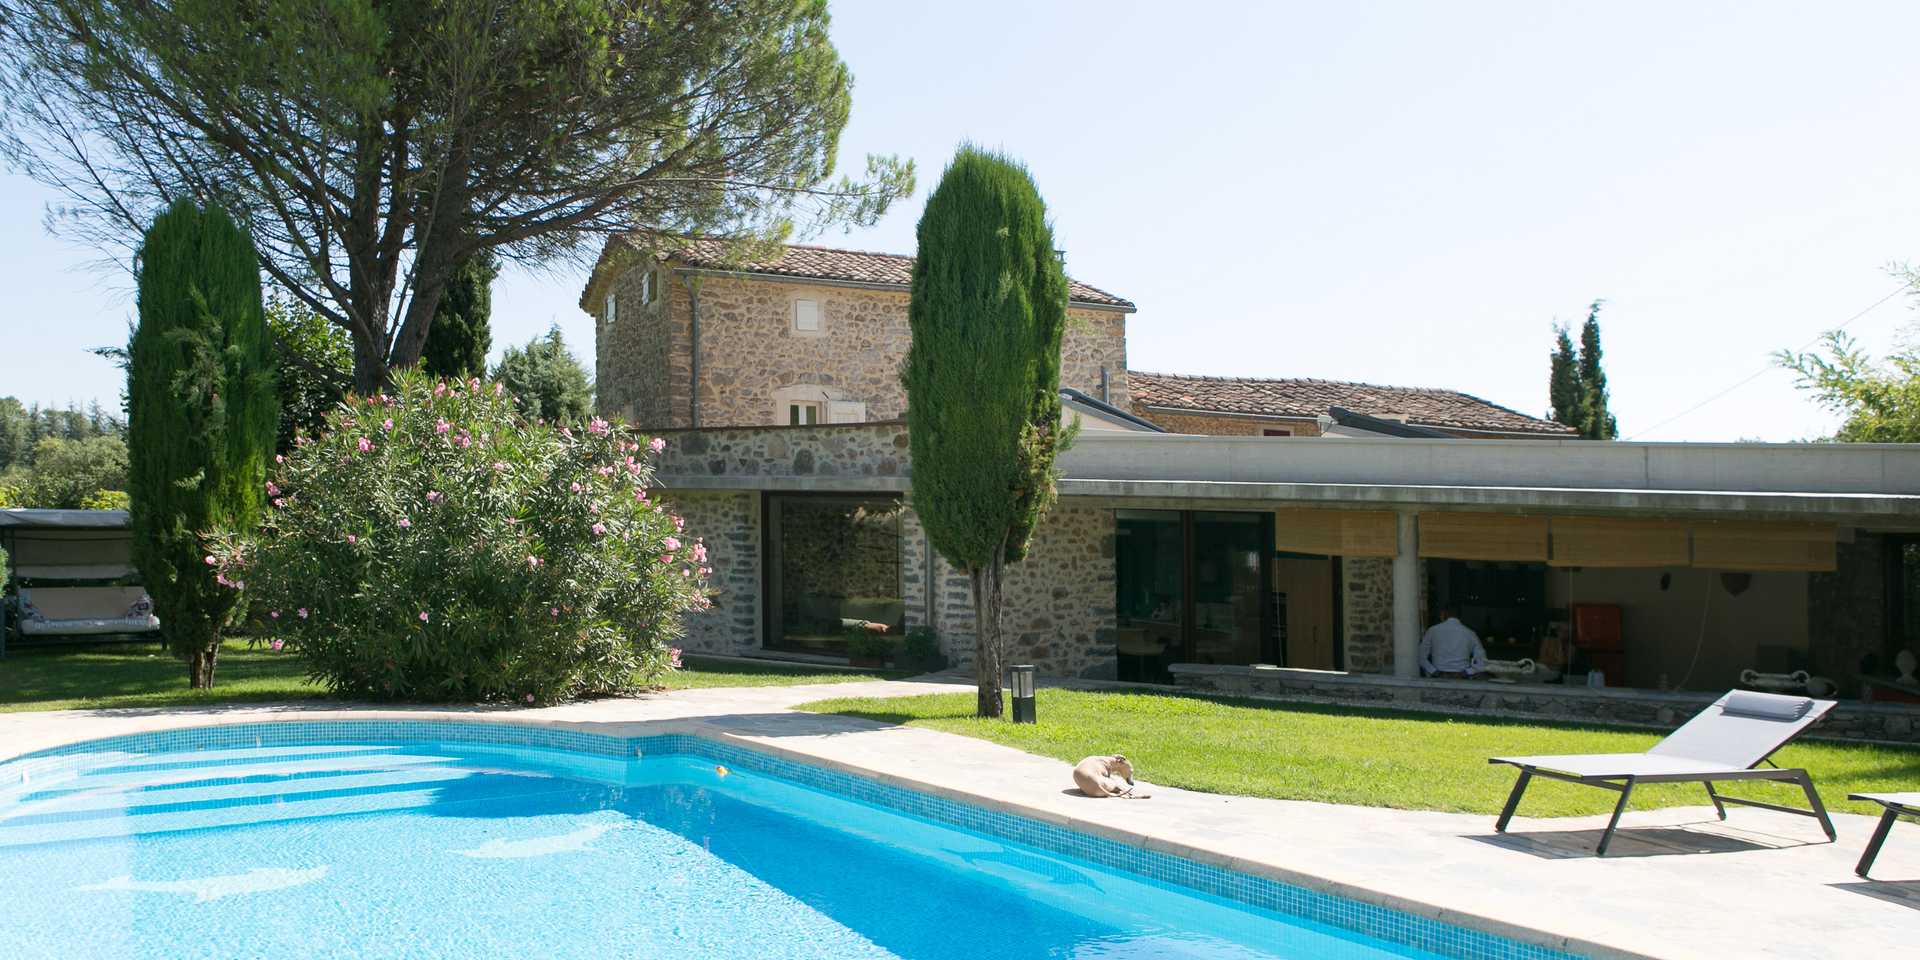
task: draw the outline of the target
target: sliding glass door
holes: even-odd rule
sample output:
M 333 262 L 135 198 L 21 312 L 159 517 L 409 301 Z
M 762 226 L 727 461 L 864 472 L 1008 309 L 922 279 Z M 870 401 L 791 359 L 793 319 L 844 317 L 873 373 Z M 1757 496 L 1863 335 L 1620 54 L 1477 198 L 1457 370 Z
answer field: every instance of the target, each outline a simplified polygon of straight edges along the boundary
M 1119 510 L 1116 517 L 1117 643 L 1120 679 L 1169 683 L 1168 667 L 1175 662 L 1233 664 L 1279 661 L 1278 637 L 1270 610 L 1272 518 L 1264 513 Z

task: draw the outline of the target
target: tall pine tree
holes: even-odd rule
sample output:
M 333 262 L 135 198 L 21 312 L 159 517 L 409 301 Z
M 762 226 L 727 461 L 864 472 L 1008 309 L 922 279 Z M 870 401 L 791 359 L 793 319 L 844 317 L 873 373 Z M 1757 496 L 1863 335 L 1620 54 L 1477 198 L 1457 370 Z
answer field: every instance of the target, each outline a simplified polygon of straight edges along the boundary
M 491 302 L 490 287 L 498 272 L 497 262 L 490 252 L 466 259 L 457 266 L 435 310 L 421 354 L 422 368 L 433 376 L 457 379 L 486 375 L 486 356 L 491 348 L 490 322 Z
M 258 261 L 253 242 L 226 213 L 179 201 L 157 218 L 144 236 L 137 258 L 137 325 L 129 345 L 128 394 L 128 478 L 135 561 L 162 623 L 162 636 L 174 652 L 188 662 L 193 689 L 212 686 L 223 631 L 240 602 L 240 592 L 217 583 L 214 570 L 204 562 L 203 530 L 250 528 L 262 510 L 267 461 L 273 453 L 278 417 L 274 350 L 263 312 Z
M 949 165 L 919 220 L 909 311 L 911 339 L 901 376 L 908 398 L 908 431 L 914 470 L 912 504 L 934 549 L 970 577 L 975 611 L 977 714 L 999 717 L 1005 641 L 1001 621 L 1005 566 L 1024 558 L 1035 527 L 1055 497 L 1055 455 L 1072 436 L 1063 430 L 1059 388 L 1061 349 L 1067 309 L 1067 283 L 1043 202 L 1027 170 L 1002 156 L 964 145 Z
M 1562 324 L 1555 324 L 1556 344 L 1551 356 L 1550 379 L 1550 418 L 1553 422 L 1576 428 L 1580 426 L 1580 388 L 1577 363 L 1568 328 Z
M 1617 436 L 1617 422 L 1609 410 L 1609 393 L 1603 368 L 1598 315 L 1605 301 L 1596 299 L 1592 303 L 1581 333 L 1577 368 L 1580 408 L 1578 427 L 1586 439 L 1611 440 Z

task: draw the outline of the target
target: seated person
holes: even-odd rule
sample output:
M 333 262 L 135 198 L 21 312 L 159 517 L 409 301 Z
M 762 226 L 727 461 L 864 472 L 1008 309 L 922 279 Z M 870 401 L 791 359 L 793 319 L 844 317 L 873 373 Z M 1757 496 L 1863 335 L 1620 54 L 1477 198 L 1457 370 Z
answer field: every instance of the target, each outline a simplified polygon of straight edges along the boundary
M 1453 679 L 1466 679 L 1482 672 L 1488 659 L 1484 648 L 1477 634 L 1458 620 L 1451 606 L 1441 606 L 1438 611 L 1440 621 L 1426 631 L 1419 645 L 1419 662 L 1424 676 Z

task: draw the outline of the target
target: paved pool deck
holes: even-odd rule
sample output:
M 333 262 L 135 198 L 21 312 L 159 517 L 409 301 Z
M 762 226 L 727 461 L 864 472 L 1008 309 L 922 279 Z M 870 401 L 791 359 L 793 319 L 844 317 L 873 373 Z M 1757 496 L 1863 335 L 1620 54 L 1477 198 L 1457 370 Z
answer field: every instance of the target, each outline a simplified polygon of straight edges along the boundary
M 948 682 L 866 681 L 802 686 L 704 689 L 544 708 L 396 709 L 323 703 L 0 714 L 0 758 L 99 737 L 182 727 L 295 719 L 426 717 L 552 726 L 619 736 L 688 732 L 781 754 L 1378 904 L 1592 956 L 1682 958 L 1914 957 L 1920 948 L 1920 825 L 1897 825 L 1869 883 L 1851 873 L 1875 820 L 1836 813 L 1839 843 L 1829 844 L 1811 819 L 1735 807 L 1721 824 L 1707 805 L 1630 813 L 1607 859 L 1590 854 L 1604 818 L 1516 819 L 1508 835 L 1496 835 L 1490 817 L 1224 796 L 1153 786 L 1150 801 L 1094 800 L 1071 793 L 1070 765 L 964 736 L 796 711 L 794 705 L 827 697 L 904 695 L 964 689 Z

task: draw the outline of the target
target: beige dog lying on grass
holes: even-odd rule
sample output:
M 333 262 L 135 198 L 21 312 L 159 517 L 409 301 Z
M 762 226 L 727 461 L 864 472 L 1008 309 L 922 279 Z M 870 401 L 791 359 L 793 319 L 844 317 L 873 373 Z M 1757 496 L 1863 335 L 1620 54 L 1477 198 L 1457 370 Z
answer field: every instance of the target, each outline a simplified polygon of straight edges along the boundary
M 1087 796 L 1099 798 L 1114 797 L 1133 799 L 1144 799 L 1151 795 L 1135 791 L 1133 768 L 1124 755 L 1094 756 L 1083 759 L 1073 770 L 1073 779 L 1079 790 Z

